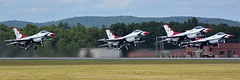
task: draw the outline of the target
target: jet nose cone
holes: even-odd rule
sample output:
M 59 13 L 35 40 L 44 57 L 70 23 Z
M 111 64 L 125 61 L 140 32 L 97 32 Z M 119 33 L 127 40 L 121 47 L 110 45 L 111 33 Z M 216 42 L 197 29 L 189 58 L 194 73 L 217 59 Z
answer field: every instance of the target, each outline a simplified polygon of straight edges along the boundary
M 142 34 L 147 35 L 151 33 L 146 31 Z
M 51 33 L 50 36 L 52 37 L 56 35 L 55 33 Z
M 228 38 L 233 38 L 235 36 L 232 35 L 228 35 Z
M 207 28 L 205 32 L 211 32 L 213 30 L 211 28 Z

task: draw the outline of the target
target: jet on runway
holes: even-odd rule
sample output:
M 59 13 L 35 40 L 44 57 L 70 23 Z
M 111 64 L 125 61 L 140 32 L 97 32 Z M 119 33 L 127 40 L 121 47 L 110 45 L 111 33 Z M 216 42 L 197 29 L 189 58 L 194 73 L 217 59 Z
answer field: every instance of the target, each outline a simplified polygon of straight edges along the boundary
M 4 40 L 12 43 L 6 44 L 7 45 L 13 45 L 18 46 L 25 49 L 26 50 L 27 50 L 31 47 L 29 46 L 34 46 L 33 47 L 35 51 L 37 48 L 38 47 L 32 45 L 36 44 L 39 45 L 41 45 L 41 47 L 45 47 L 44 46 L 43 42 L 47 40 L 49 40 L 49 38 L 55 36 L 55 33 L 49 32 L 47 30 L 43 30 L 38 33 L 31 36 L 27 36 L 22 34 L 17 28 L 13 28 L 14 34 L 15 32 L 16 39 Z
M 115 36 L 108 28 L 106 31 L 108 38 L 109 39 L 100 39 L 97 41 L 101 41 L 106 42 L 108 43 L 98 46 L 101 47 L 108 46 L 110 48 L 118 48 L 116 49 L 120 50 L 123 48 L 121 47 L 126 47 L 127 50 L 128 48 L 128 46 L 132 44 L 134 44 L 135 47 L 137 43 L 141 43 L 145 41 L 143 39 L 141 42 L 140 37 L 141 37 L 149 34 L 150 32 L 138 30 L 136 30 L 127 35 L 122 37 L 118 36 Z

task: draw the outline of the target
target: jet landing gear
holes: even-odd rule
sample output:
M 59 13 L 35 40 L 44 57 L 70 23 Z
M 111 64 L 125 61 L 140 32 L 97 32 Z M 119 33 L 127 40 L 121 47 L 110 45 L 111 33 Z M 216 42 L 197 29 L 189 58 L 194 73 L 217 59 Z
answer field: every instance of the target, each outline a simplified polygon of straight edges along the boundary
M 40 42 L 40 46 L 43 47 L 44 47 L 44 46 L 43 42 Z
M 134 41 L 133 44 L 135 46 L 137 46 L 137 43 L 142 43 L 146 41 L 144 40 L 140 41 Z
M 21 49 L 22 48 L 25 48 L 23 49 L 28 50 L 30 46 L 31 45 L 22 45 Z
M 24 47 L 25 50 L 28 50 L 28 47 Z
M 32 48 L 29 46 L 24 47 L 25 50 L 28 50 L 30 48 L 28 47 Z M 31 47 L 35 50 L 37 50 L 37 46 L 33 46 Z
M 123 46 L 124 48 L 125 46 L 126 50 L 129 50 L 128 46 L 132 44 L 128 43 L 124 43 L 126 44 L 121 45 L 116 49 L 121 50 L 122 50 Z
M 173 45 L 178 45 L 180 43 L 177 41 L 173 41 L 173 43 L 172 41 Z
M 33 49 L 36 50 L 37 50 L 37 46 L 33 46 Z

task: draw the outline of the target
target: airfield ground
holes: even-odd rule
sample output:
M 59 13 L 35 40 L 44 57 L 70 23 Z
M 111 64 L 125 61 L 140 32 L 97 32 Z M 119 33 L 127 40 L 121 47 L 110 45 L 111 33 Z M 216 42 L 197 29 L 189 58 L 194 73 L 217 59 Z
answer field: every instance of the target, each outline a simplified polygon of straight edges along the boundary
M 87 80 L 110 80 L 108 79 L 115 80 L 150 80 L 148 79 L 155 80 L 212 80 L 240 80 L 240 60 L 0 60 L 0 80 Z

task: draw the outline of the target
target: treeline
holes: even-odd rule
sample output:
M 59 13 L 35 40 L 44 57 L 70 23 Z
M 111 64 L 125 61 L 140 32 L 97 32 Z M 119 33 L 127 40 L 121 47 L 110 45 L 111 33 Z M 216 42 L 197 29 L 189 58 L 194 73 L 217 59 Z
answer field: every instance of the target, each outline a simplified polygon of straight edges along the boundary
M 23 28 L 19 28 L 22 33 L 26 35 L 32 35 L 42 30 L 48 30 L 48 31 L 56 33 L 56 36 L 52 38 L 52 40 L 44 42 L 45 46 L 46 47 L 42 48 L 39 46 L 38 50 L 25 50 L 15 46 L 7 46 L 4 44 L 8 44 L 3 40 L 14 39 L 15 39 L 15 36 L 11 26 L 7 26 L 2 24 L 0 26 L 0 57 L 33 57 L 31 56 L 40 57 L 71 57 L 78 56 L 79 49 L 82 48 L 94 48 L 101 44 L 96 40 L 103 38 L 107 38 L 107 36 L 105 32 L 106 28 L 110 28 L 110 30 L 112 30 L 115 35 L 122 36 L 128 34 L 136 29 L 138 29 L 151 32 L 151 34 L 143 37 L 142 38 L 146 42 L 138 44 L 137 47 L 130 46 L 130 51 L 140 49 L 155 49 L 155 37 L 158 36 L 165 36 L 166 34 L 162 25 L 167 24 L 169 24 L 175 31 L 182 32 L 193 28 L 199 25 L 211 28 L 214 30 L 211 32 L 205 35 L 209 36 L 221 31 L 230 34 L 234 35 L 234 38 L 227 41 L 230 43 L 236 42 L 240 42 L 240 27 L 238 26 L 229 26 L 226 24 L 221 24 L 217 25 L 213 24 L 207 24 L 199 22 L 196 18 L 192 18 L 182 23 L 176 22 L 165 23 L 161 22 L 151 22 L 133 23 L 129 24 L 119 23 L 113 24 L 109 27 L 104 25 L 100 28 L 94 27 L 87 27 L 79 23 L 75 25 L 70 25 L 66 23 L 61 22 L 56 25 L 45 26 L 39 27 L 35 25 L 27 24 L 27 26 Z M 165 48 L 168 49 L 179 48 L 178 46 L 174 46 L 170 44 L 165 43 Z

